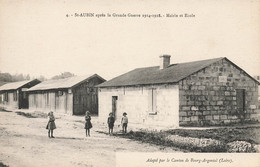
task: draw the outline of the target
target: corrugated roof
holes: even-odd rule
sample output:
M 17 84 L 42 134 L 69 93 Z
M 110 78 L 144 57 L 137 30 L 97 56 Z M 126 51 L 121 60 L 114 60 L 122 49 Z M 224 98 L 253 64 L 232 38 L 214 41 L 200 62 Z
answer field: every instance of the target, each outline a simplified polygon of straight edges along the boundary
M 13 82 L 5 84 L 4 85 L 0 87 L 0 91 L 9 90 L 13 90 L 18 89 L 23 86 L 32 81 L 34 80 L 24 80 L 26 81 Z
M 198 71 L 210 65 L 223 59 L 225 58 L 220 57 L 222 58 L 217 58 L 199 61 L 189 62 L 185 63 L 173 64 L 164 69 L 159 70 L 159 66 L 150 67 L 142 68 L 138 68 L 108 81 L 97 86 L 99 87 L 105 87 L 122 86 L 141 85 L 150 84 L 171 83 L 176 83 L 181 80 Z
M 53 80 L 44 81 L 39 84 L 36 85 L 27 90 L 27 91 L 44 90 L 57 89 L 66 88 L 70 88 L 86 80 L 96 76 L 102 79 L 104 79 L 96 74 L 90 74 L 92 75 L 78 76 L 72 77 L 63 79 Z

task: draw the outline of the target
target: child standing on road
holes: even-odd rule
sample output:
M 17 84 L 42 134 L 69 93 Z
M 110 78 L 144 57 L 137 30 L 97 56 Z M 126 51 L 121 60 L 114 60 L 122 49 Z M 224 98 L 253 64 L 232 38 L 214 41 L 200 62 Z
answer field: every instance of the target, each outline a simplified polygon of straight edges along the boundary
M 113 130 L 115 119 L 113 116 L 113 113 L 109 113 L 109 116 L 107 121 L 109 129 L 109 134 L 112 135 L 113 134 Z
M 92 127 L 91 119 L 90 112 L 88 111 L 86 111 L 85 119 L 86 123 L 85 121 L 86 136 L 90 136 L 90 130 Z
M 123 133 L 127 133 L 127 129 L 128 119 L 126 115 L 128 114 L 125 112 L 124 111 L 123 116 L 121 122 L 123 130 Z
M 48 123 L 46 127 L 47 130 L 48 128 L 48 137 L 50 138 L 54 138 L 53 134 L 53 130 L 56 129 L 55 120 L 55 118 L 52 111 L 51 110 L 48 114 L 49 119 Z

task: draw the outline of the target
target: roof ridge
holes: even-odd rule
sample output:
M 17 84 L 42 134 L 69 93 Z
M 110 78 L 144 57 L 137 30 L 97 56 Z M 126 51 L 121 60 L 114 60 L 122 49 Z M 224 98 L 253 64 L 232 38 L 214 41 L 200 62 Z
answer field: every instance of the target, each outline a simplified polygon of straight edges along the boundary
M 67 78 L 55 79 L 53 79 L 44 81 L 39 84 L 34 86 L 27 90 L 30 91 L 43 90 L 56 89 L 71 88 L 85 81 L 86 80 L 93 78 L 91 77 L 100 76 L 97 74 L 87 74 L 89 75 L 73 76 Z
M 215 60 L 216 59 L 216 60 L 219 59 L 219 60 L 224 59 L 225 57 L 218 57 L 219 58 L 203 59 L 203 60 L 195 60 L 196 61 L 182 62 L 182 63 L 177 63 L 177 64 L 195 63 L 195 62 L 209 61 L 209 60 Z M 176 63 L 175 63 L 176 64 Z
M 208 59 L 198 60 L 186 62 L 176 63 L 171 64 L 167 67 L 174 65 L 184 64 L 188 63 L 192 63 L 204 61 L 207 61 L 216 59 L 217 60 L 218 59 L 220 60 L 226 57 L 217 57 L 219 58 L 214 58 Z M 140 69 L 149 68 L 160 67 L 158 66 L 159 65 L 155 66 L 141 67 L 136 68 L 133 70 Z M 132 69 L 131 71 L 133 71 Z
M 5 90 L 10 90 L 17 89 L 27 84 L 28 83 L 32 82 L 32 81 L 36 80 L 40 81 L 37 79 L 29 79 L 31 80 L 26 80 L 20 81 L 10 82 L 5 84 L 1 86 L 0 87 L 0 91 Z
M 139 68 L 130 71 L 120 75 L 110 80 L 99 85 L 97 86 L 100 87 L 123 86 L 136 85 L 154 84 L 161 83 L 176 83 L 185 78 L 207 67 L 212 64 L 225 58 L 226 57 L 218 57 L 220 58 L 215 58 L 202 60 L 194 61 L 189 62 L 179 63 L 176 65 L 172 64 L 168 66 L 169 67 L 162 70 L 159 70 L 158 66 L 154 66 Z

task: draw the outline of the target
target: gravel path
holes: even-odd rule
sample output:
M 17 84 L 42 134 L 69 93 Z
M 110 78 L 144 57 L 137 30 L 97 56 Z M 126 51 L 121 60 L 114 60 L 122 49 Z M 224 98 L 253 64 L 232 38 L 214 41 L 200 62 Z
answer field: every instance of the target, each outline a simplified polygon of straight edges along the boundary
M 85 132 L 83 123 L 84 119 L 83 117 L 73 116 L 61 116 L 55 121 L 57 128 L 54 132 L 55 139 L 49 139 L 47 136 L 47 130 L 45 129 L 47 121 L 47 118 L 29 118 L 19 115 L 14 112 L 0 112 L 0 161 L 11 167 L 33 167 L 50 166 L 48 167 L 57 166 L 82 166 L 86 167 L 95 166 L 101 167 L 110 166 L 108 167 L 115 166 L 116 159 L 115 154 L 117 152 L 176 152 L 175 150 L 148 144 L 138 142 L 122 138 L 115 137 L 96 132 L 97 131 L 106 131 L 106 126 L 97 124 L 97 118 L 92 117 L 93 127 L 91 130 L 91 137 L 85 137 Z

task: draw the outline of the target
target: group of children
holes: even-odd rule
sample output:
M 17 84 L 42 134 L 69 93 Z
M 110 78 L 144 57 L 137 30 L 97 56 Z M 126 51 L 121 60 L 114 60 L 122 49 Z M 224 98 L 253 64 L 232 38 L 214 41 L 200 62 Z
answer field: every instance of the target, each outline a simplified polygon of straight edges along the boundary
M 53 130 L 56 129 L 55 120 L 55 118 L 52 111 L 48 113 L 49 120 L 47 124 L 46 129 L 48 129 L 48 137 L 50 138 L 54 138 L 53 134 Z M 92 127 L 90 112 L 88 111 L 86 111 L 85 120 L 85 122 L 86 136 L 90 136 L 90 130 Z M 109 113 L 109 116 L 107 120 L 109 130 L 109 134 L 112 135 L 113 133 L 113 131 L 115 120 L 113 113 Z M 128 121 L 127 114 L 128 113 L 124 112 L 122 117 L 121 122 L 123 133 L 127 133 L 127 127 Z
M 113 134 L 113 130 L 115 119 L 113 115 L 113 113 L 110 113 L 108 118 L 107 121 L 109 130 L 109 134 L 113 135 L 111 134 Z M 127 129 L 128 119 L 126 115 L 128 114 L 125 112 L 124 111 L 123 116 L 121 120 L 121 122 L 123 133 L 127 133 Z

